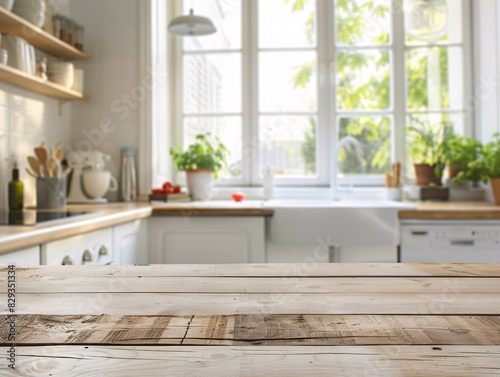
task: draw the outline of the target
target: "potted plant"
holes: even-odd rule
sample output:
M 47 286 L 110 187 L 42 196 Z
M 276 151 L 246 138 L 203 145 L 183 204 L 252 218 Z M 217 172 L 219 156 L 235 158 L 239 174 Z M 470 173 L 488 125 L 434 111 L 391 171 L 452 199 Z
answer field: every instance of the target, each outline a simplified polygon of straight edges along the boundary
M 441 186 L 444 169 L 446 164 L 445 143 L 448 137 L 452 132 L 452 128 L 449 123 L 433 126 L 428 121 L 420 122 L 419 127 L 413 126 L 409 127 L 410 136 L 409 153 L 413 160 L 416 178 L 416 184 L 419 186 Z
M 480 156 L 474 161 L 469 164 L 470 167 L 477 170 L 484 184 L 489 180 L 496 205 L 500 205 L 500 134 L 497 133 L 493 135 L 493 140 L 487 144 L 483 146 Z
M 219 172 L 226 164 L 226 159 L 229 152 L 225 145 L 221 143 L 220 139 L 216 137 L 212 138 L 210 132 L 196 135 L 194 143 L 188 146 L 185 152 L 181 147 L 171 148 L 170 153 L 178 170 L 182 171 L 186 171 L 186 175 L 188 190 L 192 200 L 199 201 L 206 201 L 210 199 L 212 194 L 214 178 L 217 178 Z
M 461 136 L 453 134 L 447 138 L 445 145 L 445 153 L 448 166 L 448 175 L 449 179 L 456 183 L 467 181 L 475 183 L 479 182 L 481 179 L 481 172 L 478 166 L 471 165 L 471 162 L 476 161 L 481 155 L 482 144 L 478 141 L 465 136 Z

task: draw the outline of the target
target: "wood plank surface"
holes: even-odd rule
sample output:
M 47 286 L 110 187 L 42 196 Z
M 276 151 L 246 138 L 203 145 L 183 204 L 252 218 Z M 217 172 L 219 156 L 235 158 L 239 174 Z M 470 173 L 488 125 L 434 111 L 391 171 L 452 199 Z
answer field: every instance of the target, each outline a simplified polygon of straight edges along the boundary
M 277 265 L 196 265 L 112 266 L 16 267 L 16 372 L 0 367 L 0 376 L 136 376 L 328 376 L 500 376 L 500 264 L 319 264 L 315 265 L 281 264 Z M 3 267 L 0 271 L 0 311 L 7 313 L 7 270 Z M 0 317 L 0 345 L 9 346 L 10 318 L 4 315 Z
M 150 277 L 154 276 L 183 277 L 201 276 L 212 277 L 314 277 L 430 277 L 500 277 L 500 263 L 492 263 L 472 264 L 468 263 L 432 264 L 424 264 L 372 263 L 368 264 L 350 263 L 334 263 L 300 264 L 251 264 L 173 265 L 148 265 L 80 266 L 56 266 L 16 267 L 16 273 L 21 281 L 29 277 L 34 278 L 46 276 L 56 279 L 72 276 L 135 276 Z M 1 266 L 0 271 L 0 279 L 6 276 L 7 266 Z
M 161 316 L 62 316 L 20 315 L 16 318 L 16 342 L 18 346 L 65 344 L 70 345 L 171 345 L 198 346 L 202 345 L 223 346 L 240 346 L 247 345 L 280 346 L 402 345 L 500 345 L 500 316 L 475 317 L 465 316 L 398 316 L 376 315 L 267 315 Z M 0 320 L 0 346 L 6 346 L 10 344 L 8 340 L 9 319 L 4 315 Z
M 245 347 L 203 347 L 159 346 L 142 347 L 120 346 L 48 346 L 46 347 L 18 347 L 17 352 L 17 362 L 15 371 L 7 369 L 2 370 L 2 377 L 35 376 L 101 376 L 112 377 L 135 376 L 236 376 L 246 377 L 265 376 L 275 377 L 304 376 L 402 376 L 406 377 L 427 376 L 452 376 L 457 377 L 498 376 L 500 372 L 500 346 L 483 347 L 479 346 L 355 346 L 265 347 L 261 346 Z M 0 353 L 7 354 L 8 348 L 0 347 Z
M 490 278 L 487 285 L 484 278 L 470 278 L 464 279 L 449 277 L 445 278 L 425 277 L 363 277 L 353 278 L 341 277 L 335 278 L 309 277 L 258 278 L 238 277 L 168 277 L 154 276 L 150 277 L 136 276 L 111 277 L 93 276 L 73 276 L 57 278 L 46 276 L 18 278 L 17 293 L 96 293 L 105 291 L 111 293 L 227 293 L 250 294 L 259 293 L 263 294 L 276 293 L 282 294 L 293 293 L 365 293 L 369 292 L 382 293 L 445 293 L 449 292 L 472 293 L 500 293 L 500 278 Z M 0 292 L 6 292 L 7 279 L 0 279 Z
M 476 293 L 450 292 L 426 293 L 380 293 L 376 292 L 358 293 L 316 293 L 262 294 L 214 293 L 210 294 L 168 293 L 109 293 L 104 286 L 102 292 L 92 293 L 22 293 L 17 295 L 16 314 L 73 315 L 150 315 L 154 307 L 154 314 L 176 315 L 247 314 L 390 314 L 399 315 L 403 314 L 476 315 L 497 315 L 500 311 L 500 293 Z M 0 294 L 0 302 L 7 303 L 6 294 Z M 5 308 L 5 303 L 0 308 Z

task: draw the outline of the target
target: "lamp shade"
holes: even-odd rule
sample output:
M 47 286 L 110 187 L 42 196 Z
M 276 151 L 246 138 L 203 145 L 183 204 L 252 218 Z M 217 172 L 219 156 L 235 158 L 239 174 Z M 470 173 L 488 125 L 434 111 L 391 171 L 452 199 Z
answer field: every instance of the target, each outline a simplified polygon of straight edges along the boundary
M 195 36 L 206 35 L 211 34 L 216 32 L 216 29 L 212 21 L 208 18 L 201 16 L 195 16 L 192 8 L 189 15 L 181 16 L 175 18 L 171 20 L 168 26 L 168 31 L 174 34 L 182 36 Z
M 447 33 L 448 17 L 446 4 L 441 0 L 411 0 L 405 14 L 406 31 L 409 36 L 415 40 L 418 41 L 431 43 L 439 40 Z

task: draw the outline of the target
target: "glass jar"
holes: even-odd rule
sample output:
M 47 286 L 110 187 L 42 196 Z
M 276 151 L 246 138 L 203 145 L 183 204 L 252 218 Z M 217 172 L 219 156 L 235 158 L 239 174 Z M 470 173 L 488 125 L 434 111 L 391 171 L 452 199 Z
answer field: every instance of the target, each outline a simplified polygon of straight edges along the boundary
M 60 16 L 60 34 L 59 39 L 66 43 L 68 43 L 68 29 L 69 25 L 68 20 L 66 17 L 62 16 Z
M 61 22 L 60 17 L 61 16 L 57 15 L 53 17 L 53 35 L 57 38 L 59 39 L 61 36 Z
M 75 22 L 70 19 L 67 20 L 68 24 L 68 28 L 67 43 L 72 46 L 76 45 L 75 44 L 75 29 L 76 25 Z
M 84 50 L 84 27 L 81 25 L 76 25 L 75 43 L 75 47 L 79 50 L 83 52 Z

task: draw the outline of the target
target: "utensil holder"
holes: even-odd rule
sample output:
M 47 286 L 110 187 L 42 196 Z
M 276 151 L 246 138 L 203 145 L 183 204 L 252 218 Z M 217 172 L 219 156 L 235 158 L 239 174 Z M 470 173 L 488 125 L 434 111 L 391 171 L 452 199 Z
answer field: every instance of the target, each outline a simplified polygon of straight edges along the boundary
M 60 209 L 66 206 L 66 178 L 45 178 L 37 178 L 36 182 L 36 186 L 37 208 L 42 209 Z

